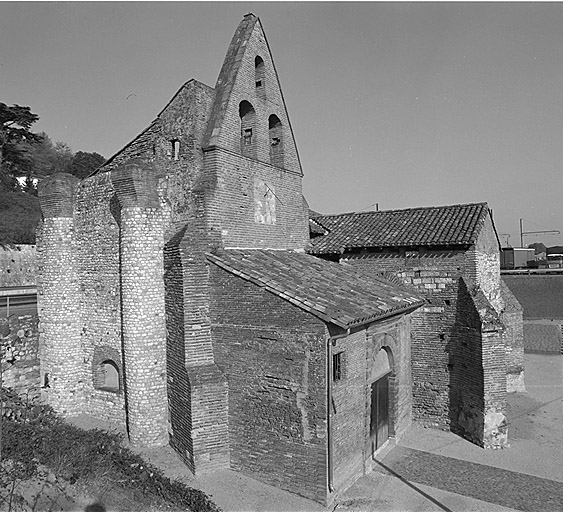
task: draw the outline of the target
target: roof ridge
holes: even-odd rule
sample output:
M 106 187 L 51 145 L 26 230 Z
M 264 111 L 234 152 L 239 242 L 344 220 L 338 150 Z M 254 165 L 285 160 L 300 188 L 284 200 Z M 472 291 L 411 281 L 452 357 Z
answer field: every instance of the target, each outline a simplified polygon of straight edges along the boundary
M 484 201 L 485 202 L 464 203 L 435 206 L 425 206 L 384 210 L 360 212 L 347 212 L 335 214 L 320 214 L 317 216 L 312 217 L 313 220 L 322 217 L 337 217 L 354 215 L 363 216 L 397 212 L 428 210 L 435 210 L 460 207 L 481 206 L 488 206 L 488 202 Z

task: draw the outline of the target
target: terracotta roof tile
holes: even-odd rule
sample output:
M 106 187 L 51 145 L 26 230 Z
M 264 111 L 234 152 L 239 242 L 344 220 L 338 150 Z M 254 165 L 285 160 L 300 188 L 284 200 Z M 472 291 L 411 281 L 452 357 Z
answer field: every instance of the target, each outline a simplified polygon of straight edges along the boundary
M 218 266 L 249 281 L 253 282 L 316 316 L 324 321 L 333 323 L 343 328 L 364 324 L 389 314 L 414 309 L 423 303 L 422 299 L 406 289 L 383 278 L 370 276 L 358 272 L 352 267 L 319 259 L 301 252 L 284 251 L 252 250 L 227 250 L 217 254 L 207 254 L 208 260 Z
M 312 218 L 313 223 L 327 231 L 327 235 L 314 237 L 311 241 L 312 247 L 309 252 L 316 254 L 339 253 L 347 249 L 359 248 L 427 246 L 468 245 L 474 244 L 483 225 L 484 219 L 490 213 L 486 203 L 474 203 L 468 204 L 381 211 L 318 216 Z

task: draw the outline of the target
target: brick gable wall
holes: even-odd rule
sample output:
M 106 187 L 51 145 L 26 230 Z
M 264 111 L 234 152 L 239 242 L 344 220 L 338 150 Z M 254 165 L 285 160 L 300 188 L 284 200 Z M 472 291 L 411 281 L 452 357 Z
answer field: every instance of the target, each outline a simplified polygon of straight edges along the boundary
M 271 54 L 259 21 L 258 21 L 246 43 L 240 62 L 233 63 L 233 76 L 226 77 L 229 81 L 233 81 L 228 99 L 228 104 L 220 126 L 215 128 L 219 133 L 216 139 L 216 145 L 231 151 L 241 154 L 241 124 L 239 112 L 239 104 L 246 99 L 255 109 L 255 121 L 253 133 L 253 137 L 255 148 L 255 158 L 261 162 L 270 163 L 270 157 L 269 116 L 273 114 L 279 118 L 282 124 L 283 162 L 283 168 L 294 173 L 301 174 L 301 169 L 291 128 Z M 255 83 L 255 56 L 261 57 L 264 62 L 263 84 L 261 89 L 257 89 Z
M 320 502 L 325 502 L 327 490 L 326 457 L 326 329 L 323 323 L 284 300 L 211 264 L 210 272 L 211 288 L 210 315 L 214 345 L 215 361 L 227 377 L 229 384 L 229 434 L 231 450 L 231 467 L 249 474 L 260 480 L 291 491 Z

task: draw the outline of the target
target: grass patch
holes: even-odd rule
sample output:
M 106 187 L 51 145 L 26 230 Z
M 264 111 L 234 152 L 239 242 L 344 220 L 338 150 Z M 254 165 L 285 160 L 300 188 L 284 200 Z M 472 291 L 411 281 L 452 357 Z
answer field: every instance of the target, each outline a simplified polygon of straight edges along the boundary
M 46 466 L 59 478 L 87 489 L 92 489 L 107 486 L 121 489 L 138 505 L 160 504 L 176 510 L 180 509 L 196 512 L 219 512 L 219 508 L 202 492 L 165 477 L 159 469 L 145 462 L 141 457 L 122 445 L 122 435 L 99 430 L 84 430 L 64 422 L 46 405 L 25 403 L 12 392 L 4 388 L 2 392 L 4 411 L 2 426 L 2 461 L 11 460 L 12 478 L 21 480 L 36 477 L 40 466 Z

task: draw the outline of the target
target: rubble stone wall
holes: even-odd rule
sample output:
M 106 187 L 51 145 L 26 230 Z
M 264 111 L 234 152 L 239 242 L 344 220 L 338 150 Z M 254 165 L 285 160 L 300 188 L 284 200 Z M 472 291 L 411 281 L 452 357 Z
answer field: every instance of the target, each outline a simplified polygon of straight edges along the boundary
M 38 321 L 37 315 L 13 316 L 0 319 L 0 333 L 2 376 L 2 386 L 13 389 L 19 395 L 25 395 L 31 400 L 40 397 L 40 367 L 38 353 L 39 344 Z

